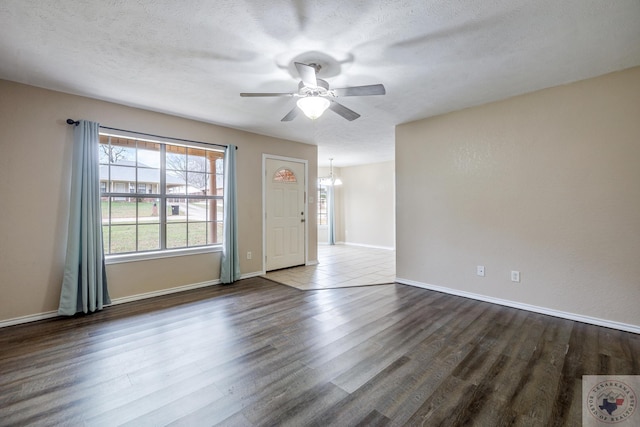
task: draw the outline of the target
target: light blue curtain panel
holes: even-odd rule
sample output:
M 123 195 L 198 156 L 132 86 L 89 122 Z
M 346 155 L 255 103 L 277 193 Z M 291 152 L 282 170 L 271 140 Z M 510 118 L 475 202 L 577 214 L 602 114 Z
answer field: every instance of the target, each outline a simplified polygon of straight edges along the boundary
M 224 214 L 223 251 L 221 261 L 221 283 L 228 284 L 240 279 L 240 269 L 238 243 L 237 210 L 236 158 L 236 147 L 230 144 L 225 151 L 224 185 Z
M 62 315 L 73 315 L 80 312 L 87 313 L 101 310 L 105 304 L 110 304 L 105 269 L 101 219 L 101 206 L 99 188 L 99 123 L 80 120 L 78 125 L 74 127 L 74 140 L 72 162 L 72 175 L 70 200 L 69 223 L 66 259 L 58 313 Z
M 327 187 L 328 209 L 328 245 L 335 245 L 335 225 L 334 196 L 334 188 L 333 183 Z

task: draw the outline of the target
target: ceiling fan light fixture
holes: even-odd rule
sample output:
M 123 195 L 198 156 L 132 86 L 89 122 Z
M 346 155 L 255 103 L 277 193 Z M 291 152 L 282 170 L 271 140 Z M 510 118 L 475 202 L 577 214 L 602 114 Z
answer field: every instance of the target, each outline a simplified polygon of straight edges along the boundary
M 307 117 L 313 120 L 319 118 L 330 105 L 330 101 L 324 97 L 316 96 L 308 96 L 301 98 L 297 101 L 297 105 L 304 113 Z

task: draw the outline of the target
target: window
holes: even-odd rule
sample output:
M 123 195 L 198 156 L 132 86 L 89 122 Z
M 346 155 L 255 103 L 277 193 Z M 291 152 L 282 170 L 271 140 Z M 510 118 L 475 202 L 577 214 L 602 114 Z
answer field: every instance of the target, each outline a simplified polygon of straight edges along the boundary
M 327 195 L 327 186 L 319 183 L 318 190 L 318 205 L 317 210 L 318 214 L 317 225 L 328 225 Z
M 220 245 L 222 240 L 223 196 L 223 152 L 206 148 L 100 134 L 100 180 L 104 249 L 106 255 L 125 254 Z
M 274 175 L 273 180 L 275 182 L 294 183 L 298 182 L 294 172 L 288 169 L 284 168 L 277 170 Z

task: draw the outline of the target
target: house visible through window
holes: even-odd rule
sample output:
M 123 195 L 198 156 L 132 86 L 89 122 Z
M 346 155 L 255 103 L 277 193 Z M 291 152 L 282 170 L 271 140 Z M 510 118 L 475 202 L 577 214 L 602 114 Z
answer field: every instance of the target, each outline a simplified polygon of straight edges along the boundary
M 104 134 L 100 134 L 100 180 L 103 233 L 105 254 L 109 255 L 219 245 L 222 241 L 223 197 L 223 152 L 197 146 L 186 146 Z

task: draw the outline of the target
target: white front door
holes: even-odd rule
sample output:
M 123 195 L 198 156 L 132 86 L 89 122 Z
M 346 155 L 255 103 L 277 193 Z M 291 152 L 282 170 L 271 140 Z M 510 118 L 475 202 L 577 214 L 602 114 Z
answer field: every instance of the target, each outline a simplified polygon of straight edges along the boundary
M 266 271 L 301 265 L 305 265 L 305 223 L 306 219 L 305 198 L 305 163 L 299 162 L 266 158 L 265 165 L 265 209 L 266 219 L 265 223 L 266 251 Z

